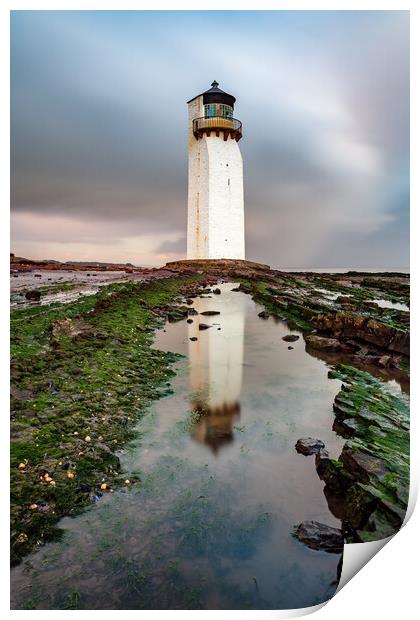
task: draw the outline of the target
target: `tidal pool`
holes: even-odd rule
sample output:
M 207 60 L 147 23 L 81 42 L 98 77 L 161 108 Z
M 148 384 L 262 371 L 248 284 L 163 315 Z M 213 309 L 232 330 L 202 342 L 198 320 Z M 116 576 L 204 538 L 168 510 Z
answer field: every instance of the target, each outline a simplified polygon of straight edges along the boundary
M 12 571 L 12 608 L 157 609 L 282 609 L 307 607 L 327 600 L 335 592 L 339 555 L 310 550 L 290 535 L 294 526 L 309 518 L 340 528 L 340 523 L 330 512 L 314 464 L 314 457 L 298 455 L 294 448 L 297 438 L 310 436 L 324 440 L 332 457 L 337 458 L 345 441 L 332 431 L 334 417 L 332 404 L 342 382 L 328 379 L 326 363 L 306 353 L 302 337 L 292 344 L 281 339 L 290 332 L 285 322 L 261 319 L 257 315 L 261 308 L 243 293 L 232 291 L 234 284 L 222 284 L 222 294 L 193 300 L 197 312 L 217 311 L 221 314 L 192 316 L 193 322 L 169 323 L 156 334 L 155 347 L 184 354 L 176 366 L 177 374 L 171 384 L 174 393 L 157 400 L 138 424 L 139 436 L 119 455 L 127 478 L 139 477 L 139 482 L 108 494 L 81 515 L 60 521 L 65 534 L 60 541 L 45 545 Z M 199 331 L 199 322 L 212 326 Z
M 387 300 L 381 299 L 375 299 L 371 301 L 382 308 L 395 309 L 407 312 L 409 312 L 409 308 L 406 304 L 397 302 L 392 302 Z

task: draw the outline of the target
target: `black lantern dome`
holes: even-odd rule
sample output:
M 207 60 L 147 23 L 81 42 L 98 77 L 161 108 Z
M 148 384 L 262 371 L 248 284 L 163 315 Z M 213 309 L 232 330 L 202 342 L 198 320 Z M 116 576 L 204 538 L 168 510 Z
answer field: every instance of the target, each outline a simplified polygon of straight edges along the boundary
M 234 104 L 236 100 L 234 96 L 227 93 L 220 89 L 218 81 L 212 81 L 211 88 L 193 98 L 186 103 L 189 103 L 199 96 L 203 95 L 203 105 L 214 104 L 219 103 L 227 105 L 234 108 Z

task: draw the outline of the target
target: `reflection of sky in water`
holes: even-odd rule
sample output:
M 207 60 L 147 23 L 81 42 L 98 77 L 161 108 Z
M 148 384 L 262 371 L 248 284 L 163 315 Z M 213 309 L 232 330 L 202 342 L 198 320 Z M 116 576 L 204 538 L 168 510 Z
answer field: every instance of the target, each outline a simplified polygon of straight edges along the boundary
M 310 606 L 331 597 L 339 556 L 310 550 L 290 536 L 294 525 L 310 518 L 332 525 L 340 525 L 328 509 L 321 482 L 315 472 L 314 458 L 297 454 L 293 445 L 300 436 L 314 436 L 324 440 L 334 458 L 339 455 L 343 442 L 333 431 L 332 402 L 342 382 L 328 379 L 325 363 L 307 354 L 301 337 L 292 347 L 281 339 L 289 331 L 285 323 L 257 318 L 258 307 L 246 295 L 228 290 L 234 285 L 222 285 L 222 295 L 194 301 L 197 311 L 220 310 L 221 314 L 212 317 L 197 315 L 189 326 L 185 321 L 167 324 L 157 335 L 155 347 L 187 355 L 177 365 L 178 372 L 172 383 L 175 393 L 154 403 L 139 424 L 140 436 L 121 454 L 122 466 L 128 477 L 140 476 L 140 483 L 108 495 L 81 516 L 61 521 L 65 532 L 62 542 L 49 544 L 28 559 L 30 564 L 13 570 L 14 605 L 53 608 L 78 605 L 84 608 L 276 609 Z M 199 332 L 198 323 L 218 324 Z
M 371 301 L 374 303 L 378 305 L 379 307 L 399 310 L 409 312 L 409 307 L 405 304 L 397 302 L 392 302 L 387 300 L 381 299 L 376 299 Z
M 316 291 L 322 293 L 322 295 L 328 299 L 332 300 L 332 301 L 337 299 L 340 295 L 344 294 L 345 293 L 338 292 L 328 291 L 330 290 L 319 288 L 313 288 L 313 291 Z M 351 294 L 346 293 L 346 295 L 351 296 Z

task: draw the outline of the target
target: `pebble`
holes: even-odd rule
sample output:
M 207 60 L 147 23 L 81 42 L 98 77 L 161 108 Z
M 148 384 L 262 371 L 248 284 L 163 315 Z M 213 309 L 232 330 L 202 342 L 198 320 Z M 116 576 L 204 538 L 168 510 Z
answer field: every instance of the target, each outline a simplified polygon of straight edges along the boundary
M 16 542 L 17 543 L 21 544 L 26 542 L 28 541 L 28 537 L 27 534 L 23 533 L 22 533 L 17 537 Z

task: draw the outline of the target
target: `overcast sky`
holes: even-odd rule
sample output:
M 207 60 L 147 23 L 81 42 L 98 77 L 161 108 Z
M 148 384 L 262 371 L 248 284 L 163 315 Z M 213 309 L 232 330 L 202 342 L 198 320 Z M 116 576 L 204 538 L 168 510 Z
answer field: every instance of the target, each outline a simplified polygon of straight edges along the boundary
M 244 158 L 246 257 L 280 268 L 407 268 L 409 263 L 409 12 L 311 12 L 307 11 L 285 12 L 69 12 L 14 12 L 12 16 L 12 252 L 25 257 L 128 262 L 150 266 L 185 257 L 187 201 L 187 101 L 204 90 L 216 79 L 222 89 L 236 96 L 235 116 L 243 122 L 244 137 L 239 144 Z

